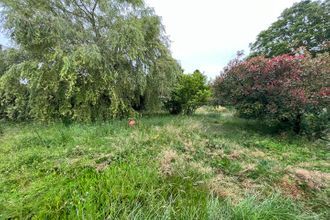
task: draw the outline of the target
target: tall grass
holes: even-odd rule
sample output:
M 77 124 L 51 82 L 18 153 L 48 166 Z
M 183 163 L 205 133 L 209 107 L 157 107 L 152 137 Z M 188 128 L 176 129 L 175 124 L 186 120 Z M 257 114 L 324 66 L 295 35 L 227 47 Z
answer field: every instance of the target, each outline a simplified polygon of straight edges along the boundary
M 310 160 L 313 156 L 320 164 L 312 168 L 327 172 L 327 168 L 322 165 L 328 156 L 322 144 L 318 144 L 294 137 L 267 133 L 262 133 L 258 130 L 251 129 L 244 123 L 256 123 L 234 118 L 229 114 L 204 114 L 191 117 L 160 115 L 139 119 L 136 127 L 130 128 L 125 121 L 113 121 L 106 123 L 64 125 L 57 123 L 47 125 L 37 124 L 5 124 L 0 135 L 0 219 L 184 219 L 311 219 L 326 218 L 329 210 L 326 191 L 309 193 L 303 200 L 290 199 L 281 193 L 275 182 L 282 178 L 285 167 Z M 226 185 L 234 184 L 237 189 L 244 190 L 240 185 L 244 180 L 253 181 L 261 187 L 260 191 L 256 194 L 247 193 L 237 201 L 212 193 L 208 186 L 209 181 L 220 173 L 229 180 L 237 180 Z M 170 149 L 178 154 L 178 161 L 170 161 L 178 171 L 168 177 L 160 172 L 160 163 L 162 152 Z M 211 172 L 193 170 L 191 163 L 210 168 Z M 248 163 L 256 164 L 256 168 L 251 172 L 242 173 Z M 260 158 L 248 154 L 256 150 L 261 151 L 268 157 Z M 234 151 L 244 152 L 236 157 L 231 157 Z M 224 180 L 219 180 L 219 188 Z M 291 153 L 285 158 L 286 153 Z

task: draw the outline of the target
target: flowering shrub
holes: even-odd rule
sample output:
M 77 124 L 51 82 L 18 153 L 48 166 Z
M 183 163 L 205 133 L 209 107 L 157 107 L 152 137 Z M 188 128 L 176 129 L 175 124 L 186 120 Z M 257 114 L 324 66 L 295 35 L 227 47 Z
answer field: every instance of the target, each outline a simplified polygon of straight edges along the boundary
M 294 131 L 298 133 L 301 132 L 302 124 L 305 115 L 311 114 L 317 118 L 322 112 L 323 115 L 329 105 L 330 87 L 329 82 L 330 61 L 328 53 L 325 53 L 313 58 L 309 54 L 292 56 L 293 55 L 283 55 L 272 58 L 266 58 L 262 56 L 252 58 L 247 60 L 242 60 L 239 55 L 235 60 L 231 61 L 220 76 L 216 78 L 213 87 L 216 104 L 234 105 L 240 116 L 246 118 L 269 119 L 284 122 L 293 127 Z

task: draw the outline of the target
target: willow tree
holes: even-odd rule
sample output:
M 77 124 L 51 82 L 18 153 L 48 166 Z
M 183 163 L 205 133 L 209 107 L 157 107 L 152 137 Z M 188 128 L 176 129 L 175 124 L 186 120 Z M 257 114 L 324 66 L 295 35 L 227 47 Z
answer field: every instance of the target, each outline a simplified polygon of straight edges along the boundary
M 20 118 L 23 107 L 24 113 L 30 117 L 44 120 L 63 118 L 86 121 L 125 116 L 135 109 L 148 109 L 159 105 L 161 98 L 168 96 L 172 85 L 180 69 L 176 61 L 172 58 L 168 48 L 168 42 L 159 17 L 155 15 L 154 11 L 146 6 L 142 0 L 0 0 L 2 9 L 1 14 L 4 22 L 4 26 L 10 36 L 17 44 L 20 50 L 26 52 L 25 59 L 10 66 L 0 79 L 0 117 Z

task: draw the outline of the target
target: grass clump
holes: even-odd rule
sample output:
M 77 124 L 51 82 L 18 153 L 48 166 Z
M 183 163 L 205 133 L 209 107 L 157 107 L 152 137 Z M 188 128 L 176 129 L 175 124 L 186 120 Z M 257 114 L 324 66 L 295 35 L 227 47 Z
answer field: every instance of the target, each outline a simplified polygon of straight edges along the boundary
M 208 203 L 208 213 L 209 219 L 248 219 L 259 220 L 270 219 L 268 220 L 277 219 L 297 220 L 306 219 L 318 219 L 319 216 L 311 213 L 302 213 L 301 207 L 297 206 L 294 202 L 289 199 L 282 198 L 279 194 L 272 194 L 267 199 L 261 200 L 255 196 L 251 196 L 247 197 L 243 200 L 237 204 L 233 206 L 230 200 L 220 201 L 215 198 L 211 198 Z

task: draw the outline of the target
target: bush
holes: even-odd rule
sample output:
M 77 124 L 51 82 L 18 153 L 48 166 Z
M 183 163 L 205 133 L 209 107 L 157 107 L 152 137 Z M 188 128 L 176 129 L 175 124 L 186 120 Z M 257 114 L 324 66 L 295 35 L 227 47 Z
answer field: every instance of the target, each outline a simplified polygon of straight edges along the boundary
M 179 78 L 178 82 L 171 94 L 170 99 L 165 102 L 165 106 L 168 111 L 172 114 L 179 114 L 181 113 L 190 115 L 195 112 L 197 108 L 207 103 L 208 99 L 211 95 L 209 86 L 207 85 L 206 78 L 200 71 L 196 70 L 193 74 L 182 74 Z
M 237 109 L 239 116 L 246 118 L 261 119 L 281 122 L 287 124 L 297 133 L 301 133 L 302 129 L 310 129 L 314 126 L 317 133 L 321 135 L 325 128 L 321 126 L 316 127 L 310 119 L 312 115 L 314 123 L 317 118 L 322 116 L 329 106 L 330 87 L 329 86 L 329 54 L 325 53 L 313 58 L 308 54 L 292 56 L 290 55 L 282 55 L 269 59 L 261 56 L 252 58 L 247 60 L 243 60 L 239 57 L 234 60 L 225 68 L 223 73 L 217 78 L 213 84 L 214 95 L 216 104 L 229 105 L 233 105 Z M 309 122 L 302 126 L 304 120 Z M 330 122 L 328 117 L 325 123 Z
M 325 137 L 329 135 L 330 129 L 330 122 L 329 124 L 330 118 L 330 114 L 328 110 L 324 109 L 325 110 L 321 113 L 317 115 L 311 114 L 306 114 L 302 122 L 302 127 L 303 133 L 313 138 L 320 138 Z

